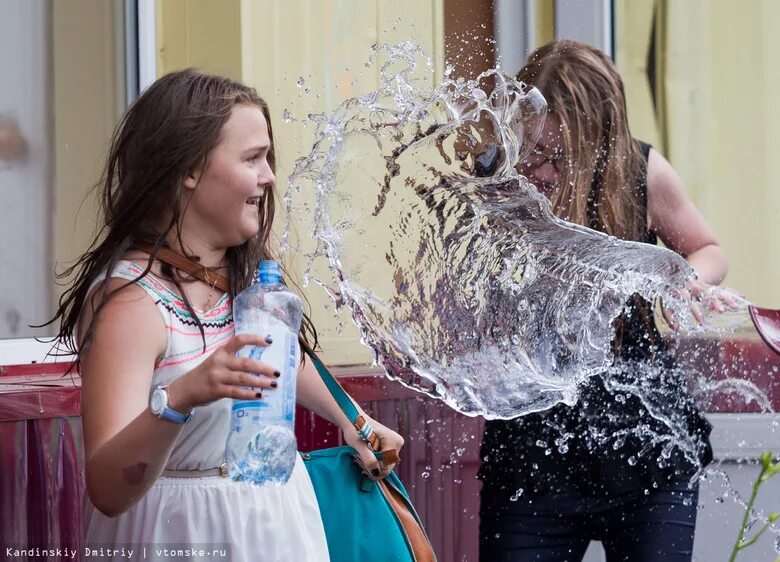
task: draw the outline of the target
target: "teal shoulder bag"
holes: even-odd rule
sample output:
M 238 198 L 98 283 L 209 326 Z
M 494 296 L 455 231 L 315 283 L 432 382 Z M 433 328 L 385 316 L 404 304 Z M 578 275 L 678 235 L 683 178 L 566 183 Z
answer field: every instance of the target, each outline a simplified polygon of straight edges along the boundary
M 374 481 L 365 476 L 353 461 L 356 452 L 349 445 L 301 453 L 317 497 L 332 562 L 435 562 L 436 558 L 421 522 L 400 479 L 392 472 L 381 481 Z M 379 442 L 378 438 L 333 376 L 308 346 L 302 344 L 304 350 L 313 362 L 320 376 L 340 407 L 380 460 L 385 456 L 389 463 L 398 460 L 394 451 L 378 452 Z

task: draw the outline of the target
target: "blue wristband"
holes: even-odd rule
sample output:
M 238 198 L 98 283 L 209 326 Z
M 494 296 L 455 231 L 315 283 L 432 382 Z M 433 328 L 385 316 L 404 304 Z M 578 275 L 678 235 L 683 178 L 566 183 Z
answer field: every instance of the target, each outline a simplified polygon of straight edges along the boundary
M 166 386 L 156 386 L 152 393 L 149 406 L 152 413 L 162 419 L 164 419 L 173 423 L 182 424 L 189 422 L 192 417 L 193 413 L 184 414 L 168 407 L 168 395 Z
M 188 423 L 192 417 L 192 413 L 186 415 L 176 411 L 166 406 L 161 413 L 160 418 L 174 423 L 181 424 Z

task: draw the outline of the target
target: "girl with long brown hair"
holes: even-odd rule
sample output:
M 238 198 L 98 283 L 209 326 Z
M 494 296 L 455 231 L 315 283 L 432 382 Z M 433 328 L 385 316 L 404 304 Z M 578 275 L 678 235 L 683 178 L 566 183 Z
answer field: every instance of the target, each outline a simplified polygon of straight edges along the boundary
M 224 456 L 232 399 L 257 399 L 277 386 L 278 373 L 267 363 L 234 356 L 243 345 L 268 345 L 258 336 L 234 335 L 231 298 L 251 283 L 259 260 L 273 258 L 270 239 L 274 209 L 275 157 L 269 108 L 253 89 L 226 78 L 185 70 L 161 77 L 130 107 L 113 136 L 102 186 L 102 227 L 91 247 L 65 275 L 76 277 L 72 287 L 63 295 L 55 320 L 61 320 L 60 337 L 77 353 L 82 383 L 82 411 L 88 499 L 84 517 L 87 547 L 129 548 L 204 545 L 217 557 L 233 560 L 328 560 L 328 553 L 316 498 L 300 457 L 287 484 L 258 486 L 225 478 Z M 393 467 L 378 463 L 324 386 L 311 361 L 305 360 L 298 375 L 298 402 L 341 427 L 346 442 L 355 448 L 367 472 L 380 479 Z M 402 437 L 367 417 L 385 448 L 401 448 Z M 316 346 L 316 334 L 307 318 L 303 337 Z M 178 263 L 183 261 L 203 270 L 197 275 Z M 157 396 L 157 406 L 150 404 L 151 395 Z
M 514 420 L 487 422 L 482 451 L 481 560 L 486 561 L 581 561 L 591 539 L 602 541 L 609 561 L 683 561 L 691 559 L 699 486 L 688 484 L 699 466 L 710 462 L 709 425 L 696 408 L 654 322 L 652 305 L 637 296 L 628 301 L 626 312 L 615 322 L 615 370 L 593 378 L 582 388 L 579 402 L 573 407 L 562 405 Z M 518 79 L 539 89 L 548 102 L 548 113 L 539 142 L 532 153 L 518 167 L 549 200 L 556 216 L 624 239 L 656 244 L 659 237 L 667 247 L 682 255 L 698 275 L 687 289 L 693 297 L 722 281 L 727 271 L 726 259 L 711 229 L 685 193 L 682 182 L 668 162 L 650 146 L 634 139 L 629 129 L 622 81 L 612 61 L 601 51 L 574 41 L 560 40 L 536 49 L 518 75 Z M 694 463 L 666 438 L 654 442 L 651 435 L 668 435 L 668 429 L 650 415 L 638 397 L 615 389 L 608 379 L 651 385 L 656 395 L 664 397 L 654 406 L 683 424 L 699 455 Z M 728 306 L 728 297 L 724 302 L 713 301 L 713 307 Z M 701 318 L 694 299 L 693 314 Z

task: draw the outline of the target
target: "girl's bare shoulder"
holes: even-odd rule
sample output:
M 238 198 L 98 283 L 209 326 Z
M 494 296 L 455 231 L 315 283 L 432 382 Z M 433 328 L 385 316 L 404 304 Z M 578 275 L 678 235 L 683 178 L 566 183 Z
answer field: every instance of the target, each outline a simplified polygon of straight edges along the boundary
M 167 345 L 167 334 L 165 322 L 151 296 L 141 287 L 124 278 L 110 277 L 98 285 L 89 296 L 79 319 L 79 338 L 81 342 L 86 334 L 87 327 L 91 326 L 90 341 L 125 341 L 130 337 L 137 342 L 141 340 L 157 355 L 164 352 Z

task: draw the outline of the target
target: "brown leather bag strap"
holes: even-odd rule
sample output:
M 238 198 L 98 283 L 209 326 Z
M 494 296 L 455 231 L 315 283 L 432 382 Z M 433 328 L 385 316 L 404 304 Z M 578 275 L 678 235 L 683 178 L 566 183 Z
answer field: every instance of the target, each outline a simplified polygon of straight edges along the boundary
M 156 259 L 166 263 L 175 268 L 188 274 L 212 287 L 217 288 L 223 292 L 229 292 L 229 283 L 228 278 L 215 269 L 204 266 L 187 257 L 168 248 L 160 247 L 154 255 Z M 148 244 L 137 244 L 136 248 L 151 255 L 154 249 L 152 245 Z
M 418 562 L 436 562 L 436 556 L 428 537 L 413 513 L 409 509 L 401 496 L 400 492 L 390 485 L 383 481 L 378 481 L 377 484 L 387 500 L 390 507 L 395 513 L 400 523 L 404 530 L 413 554 L 414 560 Z

